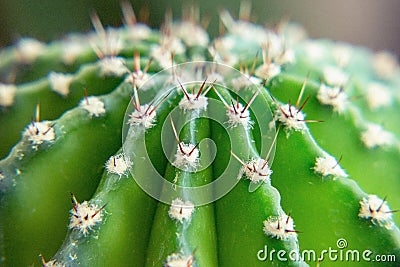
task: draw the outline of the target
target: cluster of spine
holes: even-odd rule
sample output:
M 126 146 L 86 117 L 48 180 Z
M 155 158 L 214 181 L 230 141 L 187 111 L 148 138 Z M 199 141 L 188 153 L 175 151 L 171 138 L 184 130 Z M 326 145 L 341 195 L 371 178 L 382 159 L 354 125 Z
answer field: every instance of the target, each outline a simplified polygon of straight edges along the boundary
M 180 22 L 167 19 L 162 31 L 156 31 L 137 21 L 131 6 L 122 3 L 125 27 L 105 29 L 96 15 L 91 16 L 95 32 L 83 35 L 76 34 L 50 44 L 27 38 L 0 53 L 0 119 L 1 127 L 0 176 L 0 266 L 25 266 L 33 263 L 48 266 L 260 266 L 267 264 L 257 259 L 257 252 L 267 246 L 271 250 L 301 254 L 303 249 L 314 249 L 317 253 L 336 244 L 336 239 L 345 238 L 353 249 L 372 251 L 373 255 L 392 254 L 400 261 L 400 232 L 396 224 L 400 222 L 386 200 L 394 207 L 400 207 L 399 183 L 400 135 L 399 129 L 400 71 L 397 61 L 387 52 L 372 53 L 364 49 L 324 40 L 310 40 L 299 25 L 282 23 L 273 30 L 248 22 L 249 14 L 243 11 L 239 21 L 223 10 L 219 16 L 227 32 L 212 40 L 200 25 L 195 10 L 189 11 L 192 15 Z M 161 196 L 168 185 L 194 187 L 209 184 L 226 169 L 228 157 L 233 159 L 238 171 L 232 175 L 238 182 L 228 194 L 214 202 L 199 206 L 195 204 L 198 199 L 209 198 L 210 191 L 195 197 L 184 190 L 168 203 L 159 202 L 146 194 L 136 182 L 136 177 L 148 177 L 151 162 L 167 182 L 158 189 Z M 201 62 L 196 72 L 172 73 L 168 82 L 150 77 L 161 70 L 194 60 L 211 60 L 216 67 L 204 73 Z M 261 129 L 265 129 L 255 117 L 254 109 L 266 110 L 273 111 L 268 129 L 278 128 L 271 138 L 268 153 L 261 153 Z M 267 263 L 285 266 L 313 266 L 317 260 L 292 259 L 279 263 L 276 254 Z M 164 155 L 160 137 L 163 127 L 170 127 L 175 136 L 169 143 L 171 155 Z M 204 163 L 211 158 L 211 147 L 198 145 L 206 138 L 214 139 L 218 152 L 210 165 Z M 222 63 L 237 69 L 243 74 L 232 79 L 220 68 Z M 226 130 L 203 118 L 216 114 L 222 118 Z M 167 85 L 174 88 L 159 101 L 153 100 Z M 220 101 L 224 109 L 214 108 L 210 101 Z M 128 127 L 126 139 L 121 143 L 124 125 Z M 175 108 L 178 116 L 173 117 L 169 114 Z M 129 102 L 133 108 L 125 115 Z M 138 149 L 144 141 L 147 149 Z M 150 163 L 143 160 L 148 154 Z

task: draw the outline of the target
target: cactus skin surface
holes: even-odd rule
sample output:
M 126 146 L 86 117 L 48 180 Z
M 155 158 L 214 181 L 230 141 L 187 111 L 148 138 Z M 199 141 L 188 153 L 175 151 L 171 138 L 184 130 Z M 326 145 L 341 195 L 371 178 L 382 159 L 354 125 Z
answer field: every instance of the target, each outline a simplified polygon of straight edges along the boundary
M 152 29 L 136 21 L 132 8 L 123 2 L 124 26 L 120 28 L 104 28 L 96 15 L 91 16 L 95 32 L 84 34 L 75 34 L 48 44 L 26 38 L 0 52 L 0 140 L 0 266 L 226 266 L 398 266 L 400 262 L 400 232 L 399 227 L 400 191 L 400 69 L 396 58 L 388 52 L 373 52 L 364 48 L 327 40 L 309 40 L 304 30 L 296 24 L 283 22 L 274 30 L 246 21 L 247 16 L 235 19 L 225 10 L 219 14 L 226 31 L 212 40 L 196 19 L 196 15 L 177 22 L 166 21 L 163 31 Z M 359 253 L 359 260 L 345 258 L 354 251 Z M 329 258 L 328 249 L 336 250 L 338 258 Z M 373 261 L 384 254 L 386 262 Z

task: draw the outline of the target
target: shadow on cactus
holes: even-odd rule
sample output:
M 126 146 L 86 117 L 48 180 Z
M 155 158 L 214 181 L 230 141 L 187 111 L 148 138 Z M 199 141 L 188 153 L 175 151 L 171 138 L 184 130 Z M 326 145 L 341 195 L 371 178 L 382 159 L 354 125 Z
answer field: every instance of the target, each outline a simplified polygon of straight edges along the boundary
M 399 135 L 400 72 L 396 59 L 387 52 L 373 53 L 367 49 L 330 41 L 308 39 L 304 30 L 296 24 L 282 22 L 274 31 L 249 22 L 245 11 L 237 21 L 225 10 L 219 15 L 226 31 L 212 41 L 199 23 L 197 12 L 180 22 L 167 21 L 161 32 L 137 22 L 131 6 L 123 3 L 125 27 L 104 29 L 97 15 L 92 16 L 95 33 L 75 34 L 48 44 L 31 39 L 23 39 L 17 44 L 1 51 L 0 74 L 5 83 L 0 84 L 1 155 L 5 157 L 0 163 L 0 266 L 11 266 L 248 266 L 398 266 L 400 259 L 400 217 L 395 213 L 400 206 L 400 146 Z

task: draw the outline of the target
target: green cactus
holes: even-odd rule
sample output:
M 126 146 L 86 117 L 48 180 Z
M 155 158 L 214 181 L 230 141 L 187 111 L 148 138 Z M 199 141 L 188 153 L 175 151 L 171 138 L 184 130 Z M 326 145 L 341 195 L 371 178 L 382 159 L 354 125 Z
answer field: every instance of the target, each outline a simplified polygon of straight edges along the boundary
M 70 36 L 47 45 L 29 38 L 0 52 L 0 76 L 10 82 L 0 84 L 0 122 L 1 126 L 0 171 L 0 266 L 237 266 L 377 266 L 376 256 L 387 257 L 382 266 L 398 266 L 400 259 L 400 216 L 391 209 L 400 207 L 400 132 L 398 126 L 400 119 L 400 73 L 397 61 L 387 52 L 373 53 L 366 49 L 325 40 L 309 40 L 299 25 L 284 22 L 274 31 L 244 20 L 235 20 L 225 10 L 219 14 L 227 32 L 211 41 L 206 31 L 199 26 L 194 16 L 180 22 L 167 21 L 161 32 L 136 22 L 131 6 L 123 4 L 125 27 L 104 29 L 98 17 L 92 16 L 95 33 Z

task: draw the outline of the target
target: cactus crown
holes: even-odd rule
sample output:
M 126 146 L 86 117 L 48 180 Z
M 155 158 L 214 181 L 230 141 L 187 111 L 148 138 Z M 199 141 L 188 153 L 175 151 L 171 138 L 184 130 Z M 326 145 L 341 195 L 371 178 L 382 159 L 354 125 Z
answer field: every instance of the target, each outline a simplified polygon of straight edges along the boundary
M 225 10 L 219 14 L 226 31 L 212 41 L 195 14 L 177 22 L 167 19 L 161 31 L 154 30 L 136 20 L 132 7 L 123 2 L 124 26 L 120 28 L 104 28 L 97 15 L 91 16 L 95 32 L 87 34 L 75 34 L 48 44 L 27 38 L 0 52 L 0 77 L 15 76 L 15 80 L 0 84 L 0 114 L 2 129 L 0 136 L 2 140 L 0 168 L 0 266 L 27 266 L 39 253 L 42 266 L 264 266 L 267 260 L 269 265 L 290 266 L 314 266 L 319 258 L 292 257 L 310 249 L 317 255 L 334 246 L 344 253 L 347 245 L 355 252 L 372 252 L 361 260 L 369 267 L 379 255 L 391 256 L 388 265 L 397 266 L 400 258 L 399 216 L 388 206 L 400 207 L 399 185 L 400 133 L 399 129 L 400 73 L 397 61 L 387 52 L 373 53 L 366 49 L 332 41 L 308 39 L 300 25 L 281 22 L 274 31 L 250 22 L 247 4 L 237 21 Z M 71 202 L 66 192 L 73 192 Z

